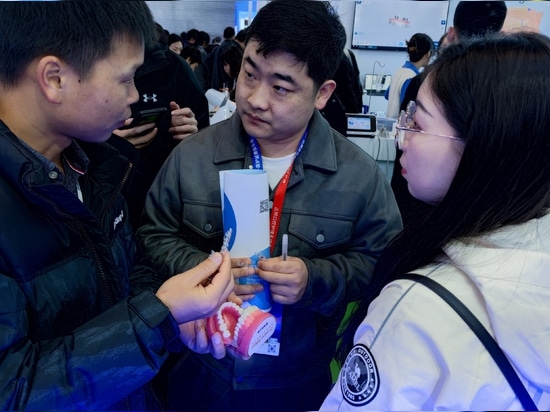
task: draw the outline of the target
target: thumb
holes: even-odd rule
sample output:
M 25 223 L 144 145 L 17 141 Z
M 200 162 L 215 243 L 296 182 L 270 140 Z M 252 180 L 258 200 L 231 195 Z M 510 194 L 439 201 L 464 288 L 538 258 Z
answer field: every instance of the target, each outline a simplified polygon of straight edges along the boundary
M 173 110 L 178 110 L 180 108 L 178 104 L 174 101 L 171 101 L 170 104 L 170 109 Z
M 215 252 L 206 259 L 196 266 L 188 271 L 187 274 L 193 282 L 193 283 L 198 284 L 205 280 L 209 277 L 217 273 L 223 258 L 220 252 Z

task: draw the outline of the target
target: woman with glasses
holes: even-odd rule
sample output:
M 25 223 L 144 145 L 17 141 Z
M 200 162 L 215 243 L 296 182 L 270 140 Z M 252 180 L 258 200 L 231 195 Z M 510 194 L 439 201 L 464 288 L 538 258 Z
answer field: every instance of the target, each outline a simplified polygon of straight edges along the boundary
M 339 356 L 342 366 L 339 378 L 323 405 L 321 410 L 487 410 L 550 409 L 550 237 L 550 38 L 534 33 L 514 33 L 449 45 L 427 70 L 417 97 L 398 118 L 396 142 L 403 151 L 401 166 L 411 194 L 432 206 L 424 216 L 408 225 L 389 245 L 377 263 L 373 287 L 366 291 L 343 335 Z M 425 284 L 428 277 L 459 299 L 488 332 L 510 368 L 506 377 L 480 339 L 452 307 Z M 403 274 L 419 274 L 419 279 L 403 279 Z

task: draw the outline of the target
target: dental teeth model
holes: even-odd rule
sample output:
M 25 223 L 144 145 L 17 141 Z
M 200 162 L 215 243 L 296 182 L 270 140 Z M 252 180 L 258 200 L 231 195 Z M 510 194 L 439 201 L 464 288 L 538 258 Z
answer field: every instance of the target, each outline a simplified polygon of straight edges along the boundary
M 210 337 L 216 332 L 220 332 L 224 343 L 227 346 L 231 345 L 237 348 L 238 352 L 244 356 L 248 357 L 253 355 L 264 342 L 271 337 L 275 330 L 276 326 L 276 320 L 274 316 L 268 313 L 261 311 L 257 306 L 250 306 L 243 308 L 231 302 L 225 302 L 219 309 L 217 313 L 208 318 L 206 322 L 206 330 Z

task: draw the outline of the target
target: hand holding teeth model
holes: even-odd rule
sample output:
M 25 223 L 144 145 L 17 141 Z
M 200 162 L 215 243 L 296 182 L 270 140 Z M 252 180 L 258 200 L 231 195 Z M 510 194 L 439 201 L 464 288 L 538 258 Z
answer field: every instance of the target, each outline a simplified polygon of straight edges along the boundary
M 210 339 L 215 332 L 220 332 L 225 346 L 233 345 L 239 353 L 245 357 L 251 357 L 263 343 L 272 336 L 276 327 L 276 320 L 274 316 L 268 313 L 261 311 L 257 306 L 249 305 L 245 309 L 232 302 L 226 302 L 218 309 L 217 313 L 206 319 L 206 329 Z M 232 233 L 232 229 L 229 229 L 224 236 L 221 252 L 227 252 L 229 243 Z
M 216 313 L 206 320 L 206 330 L 210 337 L 216 332 L 220 332 L 225 346 L 233 345 L 239 353 L 245 357 L 251 357 L 263 343 L 272 336 L 276 327 L 276 320 L 274 316 L 269 313 L 264 312 L 255 306 L 250 306 L 243 308 L 232 302 L 225 302 Z

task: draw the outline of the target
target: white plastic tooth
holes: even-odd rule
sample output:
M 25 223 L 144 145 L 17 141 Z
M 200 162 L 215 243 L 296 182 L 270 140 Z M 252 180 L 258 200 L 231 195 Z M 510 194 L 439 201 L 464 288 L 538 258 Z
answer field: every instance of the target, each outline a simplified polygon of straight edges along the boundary
M 245 309 L 239 318 L 238 321 L 239 324 L 244 324 L 247 318 L 255 312 L 255 310 L 256 309 L 252 308 L 254 310 L 248 310 L 248 307 L 246 310 Z
M 243 310 L 241 315 L 238 320 L 235 330 L 234 335 L 234 339 L 238 339 L 239 333 L 243 326 L 246 320 L 250 315 L 256 311 L 257 310 L 253 307 L 247 307 L 249 308 Z
M 243 309 L 233 302 L 225 302 L 221 307 L 222 311 L 224 309 L 222 308 L 230 307 L 238 311 L 239 313 L 239 314 L 243 312 Z M 220 311 L 221 313 L 221 310 Z
M 255 306 L 248 306 L 247 308 L 242 311 L 244 311 L 248 313 L 252 313 L 257 311 L 259 309 Z

